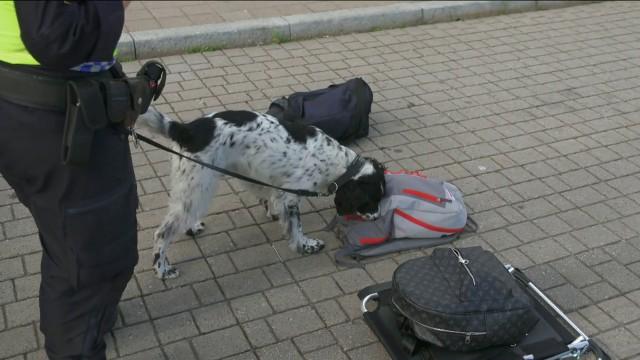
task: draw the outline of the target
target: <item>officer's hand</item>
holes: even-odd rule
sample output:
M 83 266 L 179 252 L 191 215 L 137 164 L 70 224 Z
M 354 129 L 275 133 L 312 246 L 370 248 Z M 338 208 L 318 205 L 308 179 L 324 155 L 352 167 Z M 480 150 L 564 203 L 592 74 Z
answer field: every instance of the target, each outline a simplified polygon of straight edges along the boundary
M 125 10 L 129 5 L 130 3 L 130 0 L 123 0 L 123 6 Z

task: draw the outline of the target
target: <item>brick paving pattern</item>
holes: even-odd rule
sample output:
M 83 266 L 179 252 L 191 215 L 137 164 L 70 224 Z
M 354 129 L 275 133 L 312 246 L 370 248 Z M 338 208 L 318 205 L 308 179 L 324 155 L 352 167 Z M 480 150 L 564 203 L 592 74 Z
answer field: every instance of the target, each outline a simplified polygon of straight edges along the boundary
M 127 10 L 125 22 L 125 31 L 129 32 L 218 23 L 283 16 L 322 12 L 345 9 L 362 8 L 393 4 L 401 1 L 133 1 Z
M 480 233 L 457 242 L 458 246 L 481 245 L 494 251 L 502 260 L 524 269 L 583 329 L 601 341 L 616 359 L 640 359 L 640 56 L 640 6 L 632 2 L 609 2 L 570 8 L 273 45 L 162 58 L 171 73 L 159 108 L 184 120 L 219 109 L 265 109 L 272 98 L 361 75 L 374 89 L 371 135 L 352 147 L 385 162 L 392 169 L 420 169 L 458 185 L 465 192 L 467 204 L 482 227 Z M 167 154 L 144 146 L 145 151 L 133 150 L 141 200 L 139 249 L 142 258 L 124 295 L 116 328 L 108 338 L 109 359 L 388 359 L 382 347 L 362 321 L 355 292 L 363 286 L 388 280 L 397 264 L 422 253 L 416 251 L 389 256 L 360 269 L 337 268 L 332 257 L 339 244 L 332 234 L 320 231 L 333 215 L 332 199 L 304 199 L 303 220 L 307 231 L 327 241 L 329 249 L 315 256 L 299 257 L 288 250 L 278 224 L 268 220 L 256 200 L 246 193 L 238 181 L 226 179 L 206 220 L 206 232 L 194 241 L 186 236 L 172 246 L 170 257 L 181 269 L 181 277 L 161 283 L 150 271 L 152 234 L 165 212 L 169 166 Z M 34 222 L 5 182 L 0 178 L 0 359 L 44 359 L 38 324 L 39 245 Z M 133 72 L 140 63 L 127 63 L 126 68 Z

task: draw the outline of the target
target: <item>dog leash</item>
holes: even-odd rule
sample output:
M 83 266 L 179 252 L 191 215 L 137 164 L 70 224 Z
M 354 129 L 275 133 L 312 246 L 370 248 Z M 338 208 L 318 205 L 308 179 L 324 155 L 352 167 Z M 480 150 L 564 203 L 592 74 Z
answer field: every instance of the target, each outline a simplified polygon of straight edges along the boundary
M 359 171 L 362 167 L 363 160 L 358 154 L 348 167 L 346 172 L 330 185 L 327 193 L 322 193 L 301 189 L 291 189 L 275 186 L 216 166 L 178 152 L 147 137 L 131 129 L 130 132 L 136 145 L 140 141 L 144 142 L 150 145 L 193 162 L 199 165 L 223 174 L 245 181 L 255 184 L 275 189 L 300 196 L 311 197 L 329 196 L 336 193 L 339 187 L 345 183 Z

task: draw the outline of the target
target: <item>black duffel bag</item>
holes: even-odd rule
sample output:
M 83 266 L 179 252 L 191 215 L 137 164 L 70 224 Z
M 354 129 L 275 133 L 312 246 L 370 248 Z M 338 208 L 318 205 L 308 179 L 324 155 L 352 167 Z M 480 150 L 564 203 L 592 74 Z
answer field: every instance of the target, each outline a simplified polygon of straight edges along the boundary
M 461 248 L 462 249 L 446 248 L 435 249 L 431 256 L 410 260 L 398 267 L 393 276 L 392 301 L 397 311 L 405 317 L 405 329 L 418 339 L 455 351 L 473 351 L 493 346 L 517 344 L 537 322 L 530 298 L 525 294 L 502 264 L 493 254 L 479 247 Z
M 333 84 L 326 88 L 307 92 L 298 92 L 291 95 L 287 98 L 281 98 L 272 102 L 267 113 L 285 122 L 299 122 L 317 127 L 333 138 L 343 143 L 367 136 L 369 129 L 369 118 L 373 97 L 372 91 L 367 83 L 360 78 L 355 78 L 341 84 Z

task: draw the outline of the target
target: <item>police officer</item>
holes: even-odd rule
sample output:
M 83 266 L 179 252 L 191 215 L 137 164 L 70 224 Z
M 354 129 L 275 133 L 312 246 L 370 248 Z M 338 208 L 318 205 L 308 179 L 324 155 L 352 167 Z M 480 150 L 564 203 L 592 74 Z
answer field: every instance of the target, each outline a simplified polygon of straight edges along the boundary
M 64 127 L 73 129 L 68 110 L 68 81 L 114 78 L 114 52 L 124 25 L 124 9 L 128 2 L 114 1 L 0 1 L 0 172 L 35 219 L 43 252 L 41 265 L 40 308 L 40 327 L 45 337 L 45 350 L 50 359 L 105 359 L 106 346 L 103 338 L 116 322 L 117 305 L 138 261 L 136 221 L 137 193 L 127 136 L 123 134 L 122 125 L 110 123 L 75 135 Z M 79 143 L 89 138 L 88 146 L 75 148 L 79 154 L 86 153 L 86 161 L 75 164 L 63 161 L 63 137 L 72 137 Z M 91 119 L 105 118 L 102 107 L 79 108 L 89 125 Z

